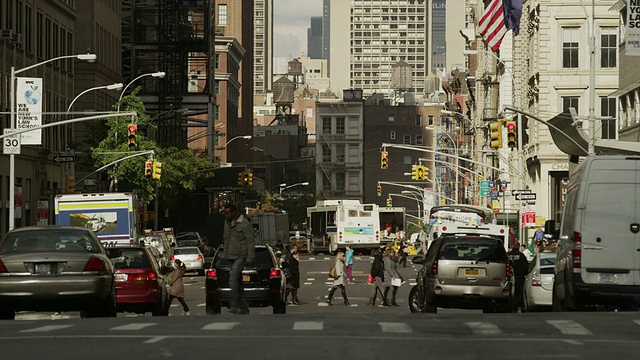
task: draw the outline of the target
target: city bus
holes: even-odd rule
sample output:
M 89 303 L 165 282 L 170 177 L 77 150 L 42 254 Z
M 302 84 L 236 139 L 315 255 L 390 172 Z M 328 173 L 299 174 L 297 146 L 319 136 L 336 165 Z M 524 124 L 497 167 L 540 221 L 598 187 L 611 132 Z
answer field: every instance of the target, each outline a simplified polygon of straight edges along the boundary
M 432 207 L 430 211 L 427 231 L 429 243 L 437 238 L 439 226 L 444 223 L 452 223 L 464 225 L 470 224 L 475 225 L 496 224 L 496 218 L 492 209 L 484 207 L 465 204 L 451 204 Z
M 333 253 L 339 250 L 344 250 L 347 244 L 354 249 L 368 250 L 380 247 L 380 222 L 376 204 L 362 204 L 357 200 L 321 200 L 316 202 L 316 206 L 307 208 L 307 236 L 310 237 L 309 248 L 309 253 Z

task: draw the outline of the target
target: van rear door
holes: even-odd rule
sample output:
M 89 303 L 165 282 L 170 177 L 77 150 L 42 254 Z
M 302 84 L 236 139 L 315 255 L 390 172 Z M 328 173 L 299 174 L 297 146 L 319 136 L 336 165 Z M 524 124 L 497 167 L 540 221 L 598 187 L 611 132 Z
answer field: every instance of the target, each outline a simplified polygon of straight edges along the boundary
M 639 247 L 637 236 L 630 231 L 631 224 L 637 222 L 638 174 L 637 160 L 632 162 L 622 159 L 594 160 L 587 176 L 586 193 L 581 228 L 581 235 L 582 243 L 581 250 L 582 278 L 585 283 L 619 285 L 637 285 L 638 281 L 639 253 L 635 250 Z M 577 204 L 579 209 L 582 204 Z

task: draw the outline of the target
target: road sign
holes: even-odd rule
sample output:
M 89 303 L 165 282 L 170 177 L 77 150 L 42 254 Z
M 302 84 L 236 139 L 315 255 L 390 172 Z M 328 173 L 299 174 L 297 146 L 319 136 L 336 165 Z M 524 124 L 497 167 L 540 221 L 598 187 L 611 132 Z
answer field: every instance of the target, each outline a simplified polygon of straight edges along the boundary
M 506 180 L 502 180 L 500 184 L 500 189 L 502 192 L 506 191 L 508 184 L 507 186 L 507 182 Z
M 493 180 L 492 180 L 490 181 L 489 182 L 489 187 L 492 191 L 495 187 L 495 184 Z
M 515 200 L 519 201 L 530 200 L 536 200 L 536 193 L 518 193 L 516 194 L 515 195 Z
M 75 156 L 71 155 L 68 155 L 64 156 L 54 156 L 53 160 L 58 163 L 74 162 L 75 160 Z
M 479 182 L 480 188 L 480 196 L 486 196 L 489 194 L 490 188 L 489 183 L 491 182 L 488 180 L 482 180 Z
M 9 135 L 17 131 L 17 129 L 12 129 L 4 128 L 4 135 L 8 135 L 7 137 L 3 138 L 3 154 L 6 155 L 13 154 L 18 156 L 21 152 L 21 135 Z
M 514 195 L 514 196 L 518 194 L 526 193 L 530 193 L 533 191 L 530 189 L 527 189 L 523 190 L 512 190 L 512 195 Z
M 528 204 L 530 205 L 524 205 L 522 206 L 520 211 L 521 219 L 521 226 L 526 227 L 531 227 L 536 226 L 536 212 L 535 205 L 534 205 Z

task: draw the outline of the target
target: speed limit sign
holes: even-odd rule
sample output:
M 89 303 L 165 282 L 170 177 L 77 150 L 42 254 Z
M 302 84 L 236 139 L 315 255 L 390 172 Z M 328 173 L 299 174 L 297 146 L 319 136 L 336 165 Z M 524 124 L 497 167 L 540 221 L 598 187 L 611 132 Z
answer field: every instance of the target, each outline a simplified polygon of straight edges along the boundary
M 20 154 L 21 149 L 21 145 L 20 141 L 21 135 L 10 135 L 17 131 L 17 129 L 8 129 L 4 128 L 4 135 L 9 135 L 2 139 L 3 145 L 3 154 L 7 155 L 12 154 L 16 155 Z

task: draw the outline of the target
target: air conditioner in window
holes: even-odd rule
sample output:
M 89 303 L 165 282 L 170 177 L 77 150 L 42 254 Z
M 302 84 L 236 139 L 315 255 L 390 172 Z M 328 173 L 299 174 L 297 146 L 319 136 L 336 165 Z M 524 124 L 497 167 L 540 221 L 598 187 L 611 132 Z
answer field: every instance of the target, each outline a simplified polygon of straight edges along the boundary
M 22 34 L 14 34 L 13 39 L 12 37 L 11 42 L 17 44 L 21 44 L 22 42 Z
M 7 40 L 12 40 L 14 36 L 14 31 L 10 29 L 4 29 L 0 30 L 0 39 Z

